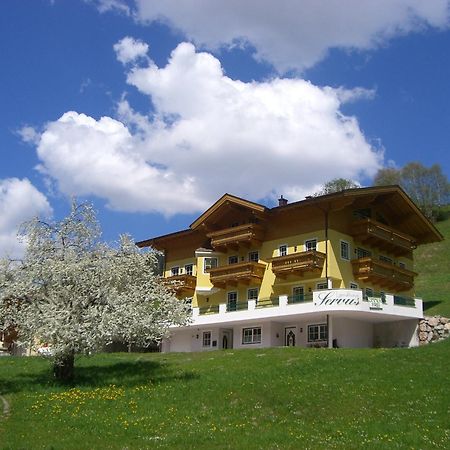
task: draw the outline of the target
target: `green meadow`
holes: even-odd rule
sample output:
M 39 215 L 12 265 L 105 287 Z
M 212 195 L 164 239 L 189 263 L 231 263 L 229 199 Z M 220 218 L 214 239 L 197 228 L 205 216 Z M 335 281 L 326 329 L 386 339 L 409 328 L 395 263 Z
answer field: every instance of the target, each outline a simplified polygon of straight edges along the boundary
M 450 357 L 450 340 L 423 347 L 408 349 L 317 349 L 283 348 L 235 350 L 182 354 L 103 354 L 76 360 L 76 380 L 72 386 L 57 385 L 52 379 L 49 362 L 39 358 L 0 358 L 0 389 L 12 407 L 9 416 L 0 420 L 0 448 L 7 449 L 179 449 L 282 449 L 382 449 L 387 448 L 418 449 L 447 448 L 450 441 L 448 361 Z
M 450 219 L 436 223 L 436 227 L 443 235 L 445 239 L 441 242 L 422 246 L 417 249 L 415 253 L 415 270 L 420 274 L 415 281 L 416 290 L 416 294 L 424 299 L 424 314 L 429 315 L 442 315 L 450 318 Z M 450 214 L 450 209 L 448 206 L 448 211 Z

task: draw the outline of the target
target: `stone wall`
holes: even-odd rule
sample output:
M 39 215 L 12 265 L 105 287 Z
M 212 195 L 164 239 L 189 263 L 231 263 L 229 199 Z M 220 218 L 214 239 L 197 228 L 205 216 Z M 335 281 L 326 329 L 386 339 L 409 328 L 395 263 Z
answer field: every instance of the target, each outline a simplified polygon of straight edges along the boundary
M 429 317 L 425 316 L 422 320 L 419 321 L 419 339 L 420 345 L 423 345 L 432 342 L 438 341 L 450 337 L 450 319 L 440 316 L 435 316 Z

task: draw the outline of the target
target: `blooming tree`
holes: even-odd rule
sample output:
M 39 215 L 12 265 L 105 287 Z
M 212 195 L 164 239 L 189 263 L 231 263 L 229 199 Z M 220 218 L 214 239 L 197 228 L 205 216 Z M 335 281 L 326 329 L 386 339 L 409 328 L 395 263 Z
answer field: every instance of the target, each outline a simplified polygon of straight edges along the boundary
M 168 336 L 170 325 L 185 325 L 189 319 L 189 306 L 176 298 L 170 289 L 157 274 L 157 258 L 155 252 L 141 253 L 128 236 L 122 236 L 117 249 L 100 242 L 100 230 L 91 204 L 74 204 L 68 217 L 58 223 L 49 223 L 36 219 L 23 225 L 20 233 L 28 245 L 23 261 L 2 261 L 0 265 L 0 331 L 14 328 L 18 332 L 19 342 L 35 348 L 45 343 L 49 345 L 54 364 L 54 374 L 58 379 L 67 380 L 73 377 L 75 355 L 96 352 L 115 339 L 138 345 L 147 346 Z

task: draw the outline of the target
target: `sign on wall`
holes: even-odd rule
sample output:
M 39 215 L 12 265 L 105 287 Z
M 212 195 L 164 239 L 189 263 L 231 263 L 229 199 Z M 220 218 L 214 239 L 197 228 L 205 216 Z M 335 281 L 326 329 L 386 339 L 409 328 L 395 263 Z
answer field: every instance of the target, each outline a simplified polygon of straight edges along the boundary
M 344 307 L 353 308 L 359 305 L 362 301 L 362 291 L 358 290 L 353 290 L 337 289 L 335 290 L 322 290 L 313 292 L 313 303 L 315 306 L 326 307 Z

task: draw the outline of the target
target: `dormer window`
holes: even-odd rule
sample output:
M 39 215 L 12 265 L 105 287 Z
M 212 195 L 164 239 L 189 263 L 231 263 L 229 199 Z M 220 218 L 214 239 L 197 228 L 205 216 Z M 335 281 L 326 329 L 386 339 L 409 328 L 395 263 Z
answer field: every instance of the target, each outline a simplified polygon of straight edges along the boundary
M 233 256 L 229 256 L 228 260 L 228 264 L 237 264 L 239 259 L 237 255 L 231 255 Z
M 171 275 L 174 276 L 178 276 L 180 273 L 180 269 L 177 265 L 177 267 L 172 267 L 171 270 Z

